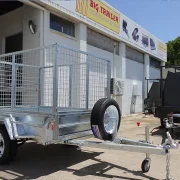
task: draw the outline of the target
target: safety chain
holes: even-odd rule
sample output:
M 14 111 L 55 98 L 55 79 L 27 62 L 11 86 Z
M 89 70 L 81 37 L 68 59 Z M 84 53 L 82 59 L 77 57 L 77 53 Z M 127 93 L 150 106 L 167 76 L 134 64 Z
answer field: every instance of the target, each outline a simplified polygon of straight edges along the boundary
M 166 180 L 172 180 L 174 179 L 170 177 L 170 154 L 169 150 L 167 150 L 166 157 Z

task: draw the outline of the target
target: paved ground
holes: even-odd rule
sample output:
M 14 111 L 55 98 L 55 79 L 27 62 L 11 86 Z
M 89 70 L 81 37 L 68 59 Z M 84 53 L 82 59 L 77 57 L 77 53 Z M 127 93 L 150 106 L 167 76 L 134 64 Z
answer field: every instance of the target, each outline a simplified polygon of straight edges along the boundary
M 152 162 L 150 172 L 144 175 L 141 171 L 141 163 L 145 156 L 144 154 L 121 152 L 110 150 L 83 148 L 82 151 L 77 151 L 76 147 L 69 147 L 61 145 L 56 145 L 45 147 L 36 144 L 28 143 L 18 149 L 17 158 L 10 165 L 2 166 L 0 168 L 0 179 L 5 180 L 15 179 L 18 180 L 32 179 L 51 180 L 99 180 L 110 179 L 117 180 L 115 179 L 130 180 L 161 180 L 165 179 L 165 156 L 160 156 L 152 155 Z M 158 128 L 159 125 L 159 121 L 153 117 L 149 116 L 140 116 L 123 118 L 119 134 L 129 138 L 140 139 L 144 139 L 144 125 L 149 124 L 152 130 L 151 139 L 154 143 L 160 144 L 163 138 L 164 132 Z M 174 179 L 179 180 L 180 178 L 180 173 L 179 169 L 180 165 L 180 149 L 172 151 L 171 164 L 171 172 Z M 142 127 L 137 128 L 136 121 L 140 121 Z M 176 137 L 180 138 L 180 135 Z

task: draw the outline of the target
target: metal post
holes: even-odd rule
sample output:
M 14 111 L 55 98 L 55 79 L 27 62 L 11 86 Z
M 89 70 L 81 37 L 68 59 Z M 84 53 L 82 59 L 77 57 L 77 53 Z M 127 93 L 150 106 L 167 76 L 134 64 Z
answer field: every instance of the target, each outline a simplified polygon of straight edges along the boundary
M 147 79 L 146 78 L 147 82 L 147 99 L 149 95 L 148 90 L 149 92 L 148 88 L 149 90 L 148 83 L 149 85 L 149 80 Z
M 145 140 L 148 144 L 150 140 L 149 133 L 149 126 L 146 126 L 145 129 Z M 148 153 L 146 153 L 146 159 L 149 159 L 150 161 L 150 154 Z
M 39 69 L 39 78 L 38 91 L 38 107 L 42 106 L 41 105 L 41 101 L 42 91 L 43 88 L 42 87 L 42 77 L 41 73 L 42 75 L 42 70 L 44 69 L 40 68 Z
M 72 66 L 71 64 L 69 67 L 69 107 L 73 106 L 72 105 L 72 69 L 73 71 Z
M 90 57 L 91 56 L 87 55 L 87 59 L 86 70 L 86 109 L 88 109 L 89 103 L 89 71 L 90 61 Z
M 57 140 L 59 133 L 59 125 L 57 113 L 58 99 L 58 77 L 59 73 L 58 75 L 59 58 L 60 53 L 59 50 L 59 46 L 60 45 L 56 44 L 55 49 L 55 58 L 53 70 L 54 71 L 53 74 L 53 118 L 54 124 L 53 139 L 56 140 Z
M 111 63 L 109 60 L 107 63 L 107 98 L 111 98 L 110 86 L 111 80 Z
M 113 70 L 113 74 L 112 77 L 115 78 L 116 78 L 116 72 L 117 74 L 116 69 L 116 62 L 115 64 L 116 60 L 115 62 L 116 56 L 116 44 L 114 41 L 113 52 L 113 62 L 112 66 Z
M 42 50 L 42 54 L 40 64 L 41 68 L 40 69 L 41 73 L 39 74 L 41 75 L 40 78 L 41 78 L 40 81 L 41 89 L 40 87 L 41 91 L 40 94 L 41 92 L 41 105 L 43 106 L 44 105 L 45 97 L 44 93 L 45 83 L 45 62 L 47 62 L 47 48 L 45 48 Z
M 166 180 L 174 180 L 174 179 L 170 177 L 170 151 L 168 150 L 166 150 Z
M 53 70 L 53 114 L 55 115 L 57 111 L 58 99 L 58 66 L 59 52 L 59 48 L 58 44 L 56 44 L 55 55 L 55 60 Z
M 162 87 L 163 85 L 162 81 L 163 77 L 163 70 L 161 66 L 160 73 L 161 74 L 160 81 L 160 93 L 161 105 L 163 105 L 163 100 L 162 96 L 164 95 L 162 95 L 163 89 Z
M 16 68 L 15 59 L 15 55 L 12 55 L 12 77 L 11 81 L 12 79 L 11 86 L 12 84 L 11 89 L 11 105 L 12 111 L 15 107 L 16 103 Z

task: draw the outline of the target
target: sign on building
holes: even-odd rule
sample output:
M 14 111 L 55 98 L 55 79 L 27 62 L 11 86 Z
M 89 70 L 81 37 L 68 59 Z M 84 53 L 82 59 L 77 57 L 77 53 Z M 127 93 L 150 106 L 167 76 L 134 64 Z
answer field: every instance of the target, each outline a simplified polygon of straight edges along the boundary
M 86 0 L 88 1 L 82 0 L 77 0 L 76 3 L 76 12 L 77 12 L 98 23 L 115 32 L 119 34 L 120 30 L 120 14 L 114 11 L 114 10 L 107 6 L 102 2 L 98 0 Z

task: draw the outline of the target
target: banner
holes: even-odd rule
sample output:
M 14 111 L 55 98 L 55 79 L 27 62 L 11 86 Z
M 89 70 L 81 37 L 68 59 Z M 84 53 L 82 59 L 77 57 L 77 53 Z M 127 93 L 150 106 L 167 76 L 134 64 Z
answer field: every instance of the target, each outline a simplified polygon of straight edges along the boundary
M 166 58 L 167 54 L 167 46 L 159 41 L 158 42 L 158 55 L 164 58 Z
M 76 0 L 76 12 L 77 12 L 96 22 L 113 31 L 119 34 L 120 32 L 120 14 L 116 12 L 112 9 L 104 4 L 104 3 L 99 0 Z

